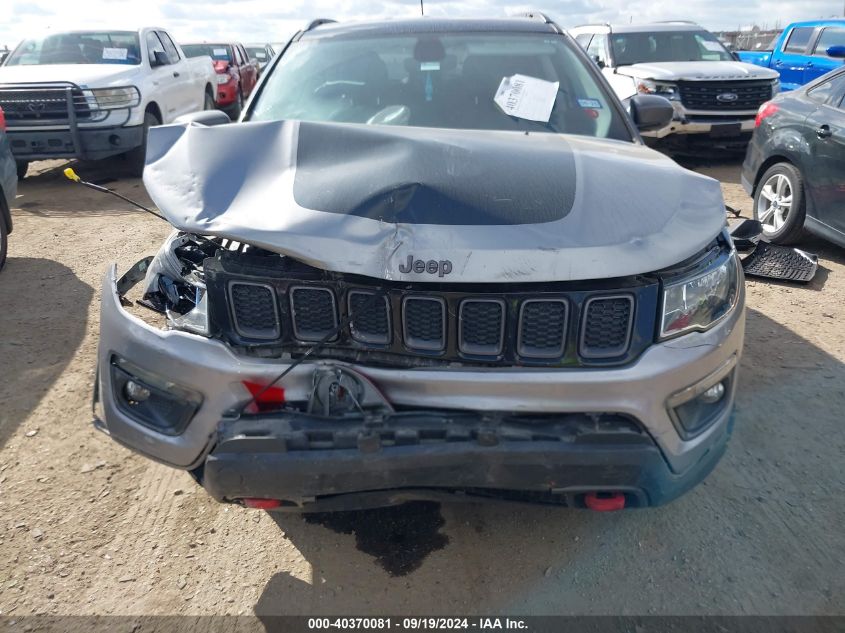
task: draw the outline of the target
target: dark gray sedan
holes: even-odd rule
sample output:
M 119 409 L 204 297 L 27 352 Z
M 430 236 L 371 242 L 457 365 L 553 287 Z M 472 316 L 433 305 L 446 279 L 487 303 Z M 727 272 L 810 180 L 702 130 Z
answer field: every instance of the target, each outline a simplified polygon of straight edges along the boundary
M 817 235 L 845 247 L 845 100 L 845 67 L 832 72 L 797 90 L 781 94 L 761 107 L 758 113 L 754 132 L 743 166 L 742 183 L 747 192 L 753 196 L 754 217 L 763 224 L 764 235 L 772 242 L 785 244 L 797 242 L 808 232 Z

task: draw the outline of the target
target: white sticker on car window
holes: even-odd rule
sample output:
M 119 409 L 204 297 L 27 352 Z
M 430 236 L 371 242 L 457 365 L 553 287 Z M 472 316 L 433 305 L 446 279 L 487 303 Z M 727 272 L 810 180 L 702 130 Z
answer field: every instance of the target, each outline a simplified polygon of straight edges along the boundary
M 126 60 L 128 55 L 128 48 L 110 48 L 106 47 L 102 49 L 102 59 L 107 60 Z
M 227 49 L 223 48 L 214 48 L 213 51 L 213 55 L 218 56 L 226 56 L 228 53 Z
M 440 62 L 436 61 L 430 61 L 426 62 L 420 62 L 420 71 L 440 71 Z
M 519 74 L 508 77 L 504 77 L 494 97 L 494 102 L 508 115 L 528 120 L 548 123 L 556 98 L 559 87 L 559 82 L 551 82 L 536 78 Z
M 723 47 L 719 42 L 704 40 L 702 40 L 701 43 L 704 48 L 709 51 L 714 52 L 723 52 Z

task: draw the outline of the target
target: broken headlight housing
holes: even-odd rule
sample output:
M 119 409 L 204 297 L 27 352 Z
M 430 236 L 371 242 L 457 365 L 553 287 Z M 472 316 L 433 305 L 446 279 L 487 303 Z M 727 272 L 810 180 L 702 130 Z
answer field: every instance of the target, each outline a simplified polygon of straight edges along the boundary
M 656 81 L 648 79 L 638 79 L 636 82 L 638 92 L 644 94 L 652 94 L 664 97 L 671 100 L 680 100 L 680 95 L 677 84 L 666 82 Z
M 166 315 L 170 327 L 206 336 L 210 334 L 208 319 L 208 306 L 204 274 L 202 266 L 204 260 L 214 255 L 221 246 L 214 240 L 186 233 L 174 232 L 168 238 L 150 264 L 146 275 L 144 292 L 142 302 L 145 306 Z
M 741 281 L 740 270 L 735 250 L 724 252 L 702 272 L 682 280 L 669 282 L 664 286 L 660 335 L 661 340 L 692 331 L 704 331 L 712 327 L 730 313 L 738 302 Z

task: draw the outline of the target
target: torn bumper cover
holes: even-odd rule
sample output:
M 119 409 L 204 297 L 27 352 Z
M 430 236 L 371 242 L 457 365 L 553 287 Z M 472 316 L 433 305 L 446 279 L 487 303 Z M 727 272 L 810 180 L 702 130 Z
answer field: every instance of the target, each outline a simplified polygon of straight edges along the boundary
M 200 472 L 204 484 L 219 500 L 261 495 L 322 508 L 340 496 L 374 493 L 397 500 L 409 490 L 491 495 L 497 491 L 520 492 L 533 500 L 569 503 L 587 489 L 612 489 L 630 495 L 631 505 L 657 504 L 670 500 L 702 479 L 719 459 L 729 435 L 737 364 L 743 339 L 744 309 L 738 308 L 707 332 L 696 332 L 651 346 L 632 364 L 613 368 L 577 369 L 508 367 L 388 368 L 330 361 L 306 361 L 295 367 L 283 382 L 287 402 L 308 401 L 316 368 L 345 365 L 366 377 L 402 415 L 373 426 L 359 420 L 325 421 L 298 412 L 228 419 L 250 399 L 244 381 L 268 385 L 291 361 L 240 356 L 224 343 L 182 331 L 156 329 L 126 312 L 120 303 L 114 267 L 106 275 L 101 312 L 98 389 L 100 427 L 118 441 L 163 463 Z M 189 422 L 175 433 L 160 432 L 138 422 L 121 407 L 121 385 L 115 382 L 114 358 L 128 359 L 132 365 L 196 397 Z M 726 385 L 725 396 L 706 424 L 687 440 L 678 428 L 679 406 L 720 381 Z

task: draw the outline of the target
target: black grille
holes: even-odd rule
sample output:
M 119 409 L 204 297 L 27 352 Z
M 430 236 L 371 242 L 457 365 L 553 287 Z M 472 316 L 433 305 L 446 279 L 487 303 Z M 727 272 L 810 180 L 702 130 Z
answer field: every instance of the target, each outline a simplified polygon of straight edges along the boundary
M 691 110 L 720 111 L 730 111 L 757 110 L 761 104 L 772 98 L 772 82 L 768 80 L 761 81 L 753 80 L 738 80 L 727 82 L 692 81 L 683 81 L 678 83 L 681 100 L 684 106 Z
M 304 341 L 319 341 L 338 328 L 337 315 L 333 291 L 326 288 L 294 287 L 290 293 L 291 308 L 294 333 L 297 339 Z
M 439 351 L 445 349 L 445 303 L 443 299 L 435 297 L 406 297 L 403 306 L 404 332 L 404 340 L 407 346 L 414 349 L 430 351 Z
M 271 288 L 263 285 L 244 283 L 233 283 L 230 287 L 231 304 L 233 313 L 234 324 L 239 333 L 249 338 L 274 339 L 280 335 L 278 314 L 274 294 Z
M 568 306 L 564 300 L 528 300 L 522 305 L 518 338 L 518 353 L 522 356 L 532 358 L 559 358 L 564 354 Z
M 391 342 L 390 321 L 390 305 L 386 296 L 380 296 L 370 292 L 353 290 L 348 295 L 349 314 L 352 315 L 351 328 L 352 337 L 357 341 L 371 344 L 386 345 Z
M 24 123 L 34 124 L 67 121 L 69 117 L 68 106 L 68 86 L 59 85 L 54 87 L 22 88 L 8 88 L 0 89 L 0 106 L 3 110 L 9 124 Z M 91 106 L 94 102 L 85 96 L 79 88 L 70 88 L 70 97 L 75 115 L 77 119 L 87 120 L 92 115 Z
M 582 328 L 580 351 L 581 355 L 586 358 L 606 358 L 620 356 L 626 352 L 630 341 L 633 312 L 633 298 L 626 295 L 621 296 L 594 298 L 589 299 L 586 303 L 584 321 Z
M 459 350 L 466 354 L 497 355 L 501 353 L 503 348 L 504 320 L 504 302 L 496 299 L 487 299 L 483 300 L 466 300 L 461 303 L 459 317 Z

